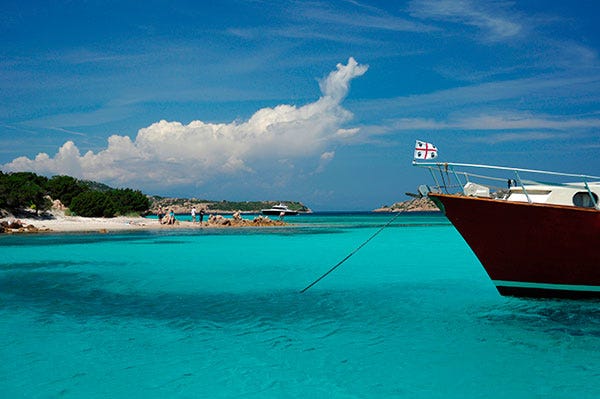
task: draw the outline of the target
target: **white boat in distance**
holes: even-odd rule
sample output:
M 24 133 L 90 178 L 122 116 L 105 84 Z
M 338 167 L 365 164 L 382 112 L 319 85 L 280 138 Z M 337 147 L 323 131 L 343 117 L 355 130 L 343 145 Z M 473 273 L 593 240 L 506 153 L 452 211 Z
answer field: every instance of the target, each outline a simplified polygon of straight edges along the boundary
M 262 209 L 261 212 L 262 214 L 267 215 L 285 216 L 292 215 L 297 215 L 299 211 L 292 210 L 290 209 L 285 205 L 281 203 L 279 205 L 275 205 L 271 208 L 267 209 Z

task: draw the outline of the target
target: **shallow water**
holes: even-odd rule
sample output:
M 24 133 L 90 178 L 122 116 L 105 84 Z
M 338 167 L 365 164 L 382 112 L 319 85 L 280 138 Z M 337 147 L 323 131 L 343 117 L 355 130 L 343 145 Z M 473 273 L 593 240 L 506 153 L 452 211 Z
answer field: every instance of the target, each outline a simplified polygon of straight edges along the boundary
M 304 294 L 298 292 L 360 245 L 392 217 L 384 214 L 316 214 L 287 219 L 295 225 L 285 228 L 188 230 L 126 233 L 13 236 L 0 237 L 0 360 L 0 391 L 3 397 L 221 397 L 225 398 L 306 397 L 362 398 L 366 397 L 455 398 L 595 398 L 600 397 L 600 301 L 523 300 L 499 296 L 474 255 L 446 219 L 436 214 L 402 215 L 340 267 Z

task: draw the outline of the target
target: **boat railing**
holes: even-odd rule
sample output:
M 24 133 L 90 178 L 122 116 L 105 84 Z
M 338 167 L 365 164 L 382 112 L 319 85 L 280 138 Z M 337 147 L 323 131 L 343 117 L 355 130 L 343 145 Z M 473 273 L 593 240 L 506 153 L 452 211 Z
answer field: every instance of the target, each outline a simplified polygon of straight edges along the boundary
M 482 186 L 495 191 L 497 198 L 506 198 L 511 187 L 520 187 L 529 203 L 533 202 L 528 191 L 533 186 L 550 186 L 580 188 L 584 186 L 595 208 L 600 210 L 600 205 L 588 184 L 600 181 L 600 177 L 591 175 L 564 173 L 531 169 L 476 164 L 441 162 L 421 162 L 413 161 L 413 166 L 429 169 L 435 184 L 434 188 L 427 186 L 427 190 L 438 192 L 454 193 L 459 190 L 463 190 L 467 183 L 474 183 L 474 178 L 479 186 L 481 181 L 490 181 Z M 580 180 L 576 183 L 555 182 L 525 179 L 520 176 L 528 174 L 551 176 L 555 178 L 572 178 Z M 494 175 L 469 172 L 464 169 L 487 170 L 510 174 L 501 177 Z M 503 182 L 503 185 L 498 185 L 498 182 Z

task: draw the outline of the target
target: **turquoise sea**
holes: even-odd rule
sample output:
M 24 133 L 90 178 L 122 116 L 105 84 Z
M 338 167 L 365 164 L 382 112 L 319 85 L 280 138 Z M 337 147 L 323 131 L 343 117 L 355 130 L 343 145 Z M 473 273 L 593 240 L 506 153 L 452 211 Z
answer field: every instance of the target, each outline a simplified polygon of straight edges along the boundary
M 402 215 L 325 279 L 303 294 L 298 292 L 354 250 L 393 216 L 386 214 L 353 214 L 327 213 L 286 218 L 290 227 L 253 229 L 206 229 L 105 234 L 48 234 L 0 237 L 0 396 L 4 398 L 506 398 L 600 398 L 600 301 L 538 300 L 500 297 L 465 242 L 444 217 L 437 214 Z

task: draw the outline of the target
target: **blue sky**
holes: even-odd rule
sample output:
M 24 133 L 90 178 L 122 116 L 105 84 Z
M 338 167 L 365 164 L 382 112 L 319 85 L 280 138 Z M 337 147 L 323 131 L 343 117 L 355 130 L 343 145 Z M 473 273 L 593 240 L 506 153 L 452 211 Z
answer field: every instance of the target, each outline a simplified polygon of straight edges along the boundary
M 600 29 L 597 23 L 600 7 L 597 1 L 350 1 L 142 1 L 25 1 L 4 1 L 0 22 L 0 166 L 3 171 L 30 170 L 46 175 L 65 174 L 160 195 L 233 200 L 300 200 L 316 210 L 368 210 L 403 199 L 431 177 L 411 164 L 415 139 L 435 143 L 442 161 L 483 163 L 598 175 L 600 138 Z

